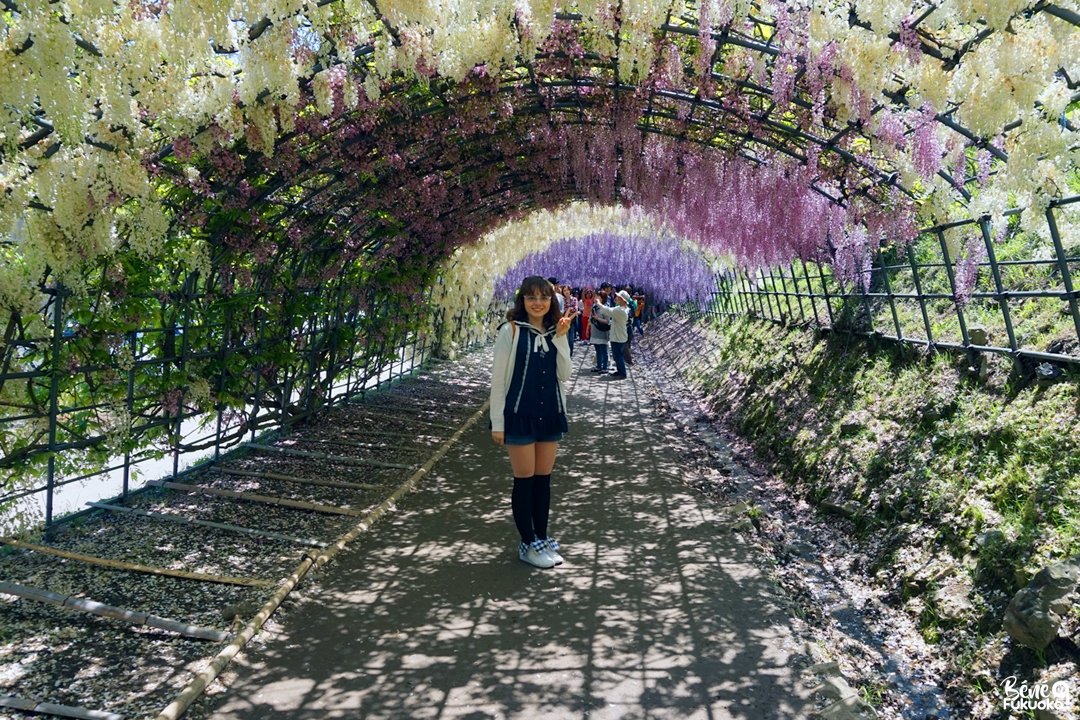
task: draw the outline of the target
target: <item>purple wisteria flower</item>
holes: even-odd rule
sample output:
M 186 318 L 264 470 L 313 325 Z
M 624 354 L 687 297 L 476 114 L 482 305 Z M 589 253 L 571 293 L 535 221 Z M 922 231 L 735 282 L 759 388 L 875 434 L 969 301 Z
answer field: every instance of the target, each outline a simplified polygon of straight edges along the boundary
M 955 301 L 962 307 L 969 303 L 975 290 L 978 277 L 980 263 L 986 259 L 987 253 L 984 241 L 981 236 L 965 236 L 963 243 L 964 254 L 956 260 L 954 273 L 955 285 Z
M 532 275 L 558 278 L 559 282 L 576 287 L 597 286 L 606 281 L 619 286 L 630 285 L 643 288 L 648 296 L 655 301 L 703 304 L 710 296 L 716 285 L 714 274 L 701 253 L 687 247 L 675 238 L 602 232 L 578 238 L 566 238 L 555 241 L 544 251 L 528 256 L 514 266 L 495 282 L 495 297 L 506 299 L 512 297 L 522 278 Z

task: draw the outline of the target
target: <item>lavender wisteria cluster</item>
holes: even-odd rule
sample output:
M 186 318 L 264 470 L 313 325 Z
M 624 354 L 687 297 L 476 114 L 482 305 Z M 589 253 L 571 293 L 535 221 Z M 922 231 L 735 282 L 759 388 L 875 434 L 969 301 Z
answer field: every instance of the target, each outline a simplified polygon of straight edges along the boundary
M 559 278 L 560 283 L 577 287 L 598 286 L 604 281 L 644 288 L 653 301 L 704 304 L 716 284 L 714 273 L 706 259 L 699 251 L 674 238 L 602 232 L 576 238 L 565 238 L 555 241 L 545 250 L 528 256 L 512 267 L 495 283 L 495 297 L 505 299 L 512 297 L 522 278 L 531 275 Z

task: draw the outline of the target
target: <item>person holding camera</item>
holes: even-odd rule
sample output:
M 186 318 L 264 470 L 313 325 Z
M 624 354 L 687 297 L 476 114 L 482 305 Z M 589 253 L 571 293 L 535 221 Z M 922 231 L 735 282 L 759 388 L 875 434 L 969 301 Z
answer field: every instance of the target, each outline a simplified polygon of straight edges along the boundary
M 539 568 L 550 568 L 562 562 L 557 542 L 548 536 L 551 490 L 551 480 L 558 444 L 568 429 L 562 383 L 572 375 L 568 336 L 573 314 L 559 312 L 553 285 L 541 276 L 526 277 L 517 292 L 514 307 L 506 314 L 507 320 L 500 328 L 495 342 L 490 401 L 491 434 L 494 442 L 505 447 L 510 459 L 514 480 L 511 496 L 511 511 L 520 536 L 519 559 Z
M 611 323 L 600 314 L 600 309 L 605 307 L 611 286 L 605 282 L 599 290 L 591 306 L 590 321 L 590 341 L 596 352 L 596 365 L 592 369 L 592 373 L 607 373 L 609 364 L 608 345 Z
M 622 380 L 627 378 L 624 351 L 628 335 L 630 310 L 629 306 L 630 296 L 626 291 L 620 291 L 614 295 L 616 306 L 611 308 L 601 305 L 594 308 L 594 314 L 606 320 L 610 327 L 609 336 L 616 369 L 609 377 L 614 380 Z

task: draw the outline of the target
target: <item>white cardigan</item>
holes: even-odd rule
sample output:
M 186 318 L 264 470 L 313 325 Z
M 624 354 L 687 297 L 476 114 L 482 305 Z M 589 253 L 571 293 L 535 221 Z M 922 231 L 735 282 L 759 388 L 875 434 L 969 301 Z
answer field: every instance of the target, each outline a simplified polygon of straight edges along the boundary
M 504 414 L 507 396 L 513 376 L 516 359 L 516 332 L 531 332 L 538 337 L 544 334 L 530 324 L 508 322 L 500 328 L 495 341 L 490 406 L 491 428 L 493 432 L 504 432 Z M 566 409 L 564 393 L 562 383 L 570 378 L 572 369 L 569 345 L 567 334 L 554 337 L 551 341 L 557 352 L 557 360 L 556 375 L 560 409 L 565 413 Z

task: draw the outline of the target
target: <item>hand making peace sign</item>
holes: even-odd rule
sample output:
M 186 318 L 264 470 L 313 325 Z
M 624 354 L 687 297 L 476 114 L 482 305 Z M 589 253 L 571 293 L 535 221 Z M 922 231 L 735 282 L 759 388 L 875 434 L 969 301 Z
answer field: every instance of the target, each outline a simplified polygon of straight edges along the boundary
M 580 313 L 576 312 L 572 312 L 568 309 L 560 319 L 559 319 L 556 331 L 556 337 L 565 336 L 569 330 L 572 320 Z

